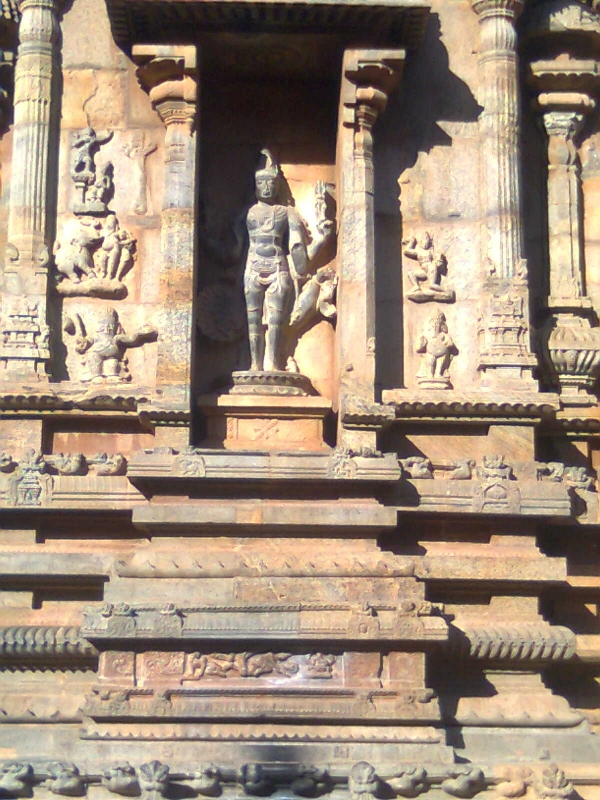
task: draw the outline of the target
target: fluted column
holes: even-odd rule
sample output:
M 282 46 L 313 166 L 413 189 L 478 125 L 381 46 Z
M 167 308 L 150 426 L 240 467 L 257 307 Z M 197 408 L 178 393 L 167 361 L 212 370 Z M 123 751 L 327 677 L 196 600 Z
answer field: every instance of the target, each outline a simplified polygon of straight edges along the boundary
M 404 50 L 363 50 L 351 49 L 344 53 L 338 144 L 338 178 L 340 210 L 338 245 L 340 272 L 338 292 L 338 366 L 340 377 L 340 405 L 344 400 L 344 395 L 352 395 L 367 403 L 375 400 L 375 270 L 373 128 L 378 117 L 386 107 L 388 96 L 400 79 L 405 56 Z M 355 450 L 375 446 L 375 433 L 368 431 L 346 430 L 342 427 L 339 433 L 338 444 Z
M 49 188 L 56 177 L 55 163 L 58 128 L 57 107 L 54 102 L 55 84 L 58 73 L 58 31 L 55 0 L 22 0 L 20 7 L 19 43 L 15 74 L 13 144 L 5 275 L 2 314 L 2 330 L 4 341 L 0 351 L 0 374 L 3 379 L 16 380 L 45 377 L 45 362 L 49 356 L 46 320 L 47 268 L 49 258 L 50 206 Z
M 519 88 L 515 22 L 522 9 L 523 0 L 472 0 L 472 5 L 480 20 L 480 50 L 479 59 L 482 114 L 480 118 L 481 143 L 481 195 L 485 226 L 482 236 L 484 243 L 483 257 L 486 268 L 486 301 L 483 309 L 480 330 L 480 367 L 483 387 L 498 389 L 535 389 L 536 385 L 531 376 L 536 361 L 531 352 L 529 318 L 529 307 L 526 264 L 523 258 L 519 162 Z
M 165 163 L 163 204 L 161 219 L 160 297 L 162 308 L 159 324 L 157 386 L 161 393 L 160 405 L 169 408 L 183 409 L 189 407 L 193 319 L 194 271 L 195 172 L 196 168 L 196 108 L 197 90 L 196 67 L 196 48 L 189 46 L 143 46 L 133 47 L 133 57 L 138 66 L 138 78 L 165 126 Z

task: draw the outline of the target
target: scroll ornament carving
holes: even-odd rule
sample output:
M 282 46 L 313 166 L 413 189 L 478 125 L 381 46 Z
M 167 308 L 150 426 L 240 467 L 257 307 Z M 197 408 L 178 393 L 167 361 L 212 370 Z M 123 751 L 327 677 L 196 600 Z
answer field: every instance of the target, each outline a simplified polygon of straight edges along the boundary
M 407 270 L 407 277 L 410 285 L 410 289 L 406 296 L 411 302 L 420 303 L 434 301 L 452 304 L 455 300 L 455 291 L 442 285 L 443 279 L 447 272 L 447 259 L 444 253 L 436 253 L 430 232 L 425 232 L 419 244 L 416 237 L 404 241 L 405 248 L 403 252 L 407 258 L 417 261 L 418 266 Z
M 416 376 L 418 385 L 423 388 L 430 389 L 451 389 L 452 385 L 448 372 L 452 359 L 458 352 L 453 340 L 449 334 L 445 315 L 440 312 L 435 312 L 428 321 L 415 351 L 421 354 L 421 362 Z
M 165 797 L 169 786 L 169 774 L 170 770 L 169 766 L 164 764 L 157 760 L 152 761 L 141 765 L 139 773 L 139 778 L 140 784 L 148 799 L 149 800 L 158 800 L 158 798 Z
M 72 219 L 67 223 L 55 248 L 55 263 L 59 279 L 56 290 L 61 294 L 67 296 L 84 296 L 104 298 L 121 299 L 127 295 L 127 289 L 122 280 L 133 266 L 136 241 L 129 232 L 121 228 L 116 215 L 110 213 L 103 222 L 93 219 Z
M 69 334 L 76 336 L 75 351 L 82 356 L 79 377 L 80 382 L 107 383 L 117 383 L 130 380 L 125 352 L 128 348 L 134 348 L 156 340 L 158 335 L 157 329 L 147 325 L 130 335 L 126 334 L 114 309 L 108 308 L 97 321 L 95 331 L 91 336 L 87 333 L 84 323 L 79 314 L 74 314 L 74 318 L 66 318 L 63 329 Z
M 431 460 L 425 457 L 419 456 L 412 456 L 404 459 L 399 459 L 399 463 L 403 471 L 406 472 L 411 479 L 433 479 L 433 469 Z

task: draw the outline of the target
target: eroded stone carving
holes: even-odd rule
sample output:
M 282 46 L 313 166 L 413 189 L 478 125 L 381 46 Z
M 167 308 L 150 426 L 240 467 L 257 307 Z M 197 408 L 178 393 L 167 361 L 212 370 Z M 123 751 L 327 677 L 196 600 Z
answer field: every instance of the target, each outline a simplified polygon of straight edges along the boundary
M 73 207 L 74 214 L 82 214 L 103 215 L 107 213 L 107 204 L 110 200 L 114 189 L 112 176 L 113 172 L 112 162 L 106 162 L 98 171 L 95 159 L 101 145 L 109 141 L 112 137 L 112 132 L 96 133 L 90 126 L 73 134 L 70 173 L 76 188 L 76 197 Z
M 265 796 L 271 793 L 274 788 L 274 784 L 264 769 L 261 764 L 253 763 L 243 765 L 240 771 L 240 783 L 245 793 L 251 796 Z
M 361 761 L 354 765 L 351 769 L 348 778 L 348 786 L 351 800 L 374 800 L 379 789 L 380 781 L 373 766 L 367 762 Z
M 485 785 L 483 772 L 480 768 L 470 765 L 458 766 L 450 771 L 447 777 L 442 781 L 441 787 L 446 793 L 459 798 L 471 798 L 483 789 Z
M 47 463 L 40 452 L 30 449 L 17 464 L 15 469 L 9 476 L 6 494 L 6 504 L 12 506 L 41 506 L 50 499 L 52 488 L 52 478 L 47 472 Z
M 109 791 L 127 797 L 134 797 L 139 795 L 140 791 L 140 787 L 135 770 L 128 762 L 124 762 L 108 769 L 102 774 L 102 783 Z
M 442 285 L 443 278 L 447 273 L 447 259 L 444 253 L 436 253 L 432 237 L 429 232 L 425 232 L 418 244 L 416 236 L 402 243 L 406 246 L 403 252 L 406 257 L 418 262 L 418 267 L 407 270 L 407 277 L 411 287 L 406 297 L 417 304 L 432 301 L 451 303 L 455 301 L 455 292 L 451 289 Z
M 534 786 L 537 796 L 542 800 L 555 800 L 555 798 L 560 798 L 564 800 L 573 796 L 575 792 L 572 782 L 567 779 L 564 772 L 555 764 L 551 764 L 548 768 L 543 771 L 539 779 L 535 782 Z
M 0 769 L 0 794 L 4 794 L 12 797 L 32 797 L 33 793 L 32 785 L 34 781 L 34 772 L 31 764 L 18 762 L 10 762 L 2 765 Z
M 449 334 L 445 315 L 441 312 L 435 312 L 429 320 L 420 338 L 416 351 L 421 354 L 421 362 L 416 376 L 418 385 L 423 388 L 430 389 L 451 389 L 452 386 L 448 372 L 452 359 L 458 352 L 453 340 Z
M 60 279 L 56 290 L 64 296 L 84 296 L 119 299 L 126 297 L 127 289 L 123 282 L 124 277 L 133 265 L 136 241 L 127 230 L 121 229 L 117 217 L 110 213 L 102 223 L 94 219 L 79 218 L 70 220 L 65 227 L 60 241 L 56 244 L 55 263 Z
M 215 677 L 226 678 L 229 674 L 243 678 L 254 677 L 254 678 L 273 673 L 289 677 L 299 672 L 299 666 L 291 660 L 292 653 L 258 653 L 245 652 L 241 653 L 192 654 L 187 661 L 185 680 L 199 680 L 204 677 Z
M 131 380 L 125 355 L 127 349 L 141 346 L 157 339 L 158 333 L 156 329 L 150 326 L 144 326 L 132 335 L 126 334 L 114 309 L 110 308 L 97 320 L 95 333 L 89 335 L 79 314 L 75 314 L 74 318 L 67 318 L 64 325 L 64 330 L 71 335 L 77 335 L 75 351 L 82 356 L 79 379 L 83 382 L 106 383 L 117 383 Z
M 396 794 L 402 797 L 414 798 L 427 789 L 427 773 L 424 768 L 417 766 L 406 766 L 396 772 L 394 776 L 386 781 Z
M 512 466 L 506 463 L 503 455 L 489 456 L 484 455 L 482 465 L 477 468 L 477 476 L 483 481 L 475 489 L 473 497 L 473 506 L 475 511 L 496 511 L 500 513 L 519 513 L 521 506 L 521 493 L 515 481 L 511 480 L 514 476 Z
M 48 790 L 54 794 L 73 797 L 79 797 L 85 795 L 85 784 L 80 774 L 78 767 L 71 763 L 65 762 L 53 762 L 48 765 L 49 778 L 46 783 Z
M 306 677 L 313 679 L 328 679 L 332 677 L 332 668 L 336 661 L 336 656 L 322 654 L 324 653 L 317 652 L 308 657 L 307 662 Z
M 411 479 L 433 479 L 433 467 L 430 459 L 420 456 L 413 456 L 403 459 L 399 459 L 399 463 L 403 470 L 408 474 Z
M 157 760 L 152 761 L 141 765 L 139 773 L 139 781 L 143 791 L 149 800 L 158 800 L 158 798 L 165 797 L 168 791 L 170 776 L 169 777 L 170 770 L 169 766 L 164 764 Z
M 198 766 L 192 774 L 192 779 L 189 785 L 199 794 L 206 797 L 218 797 L 222 794 L 221 777 L 221 772 L 217 766 L 211 763 Z
M 290 787 L 294 793 L 302 797 L 317 797 L 331 790 L 332 786 L 332 782 L 327 770 L 318 768 L 317 766 L 312 765 L 310 766 L 300 766 L 294 779 L 291 783 Z
M 37 361 L 42 362 L 50 358 L 49 341 L 49 327 L 40 318 L 38 302 L 27 297 L 19 296 L 12 298 L 6 296 L 4 302 L 0 333 L 0 370 L 4 371 L 6 376 L 18 372 L 19 365 L 26 361 Z
M 138 215 L 145 215 L 148 209 L 147 200 L 147 191 L 148 193 L 147 181 L 146 160 L 149 155 L 156 151 L 157 147 L 156 143 L 149 139 L 144 131 L 140 132 L 134 132 L 130 140 L 121 146 L 121 151 L 136 165 L 137 175 L 137 183 L 135 192 L 132 195 L 134 213 Z

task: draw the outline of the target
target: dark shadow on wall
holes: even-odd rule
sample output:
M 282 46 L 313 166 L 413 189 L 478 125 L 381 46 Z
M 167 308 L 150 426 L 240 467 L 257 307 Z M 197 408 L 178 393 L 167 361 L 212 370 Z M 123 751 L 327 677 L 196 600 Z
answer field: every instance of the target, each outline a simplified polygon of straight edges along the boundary
M 450 70 L 448 52 L 443 42 L 439 14 L 430 14 L 423 41 L 418 53 L 409 54 L 400 88 L 390 99 L 388 107 L 375 129 L 375 248 L 376 280 L 377 390 L 403 386 L 403 322 L 402 261 L 401 242 L 404 237 L 399 202 L 399 178 L 416 163 L 419 153 L 429 153 L 433 148 L 452 146 L 452 139 L 439 125 L 439 121 L 476 122 L 482 111 L 468 85 Z

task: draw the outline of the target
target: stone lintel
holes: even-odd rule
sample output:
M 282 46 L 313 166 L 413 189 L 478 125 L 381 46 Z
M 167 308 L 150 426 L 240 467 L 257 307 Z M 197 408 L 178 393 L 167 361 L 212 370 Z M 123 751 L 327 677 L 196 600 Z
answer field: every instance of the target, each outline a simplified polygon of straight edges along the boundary
M 291 528 L 296 534 L 300 529 L 342 531 L 346 529 L 375 530 L 394 529 L 397 525 L 397 512 L 374 501 L 360 500 L 346 502 L 342 500 L 282 501 L 272 500 L 266 501 L 231 499 L 226 503 L 214 500 L 194 501 L 179 497 L 177 503 L 165 504 L 154 502 L 133 509 L 133 522 L 139 528 L 172 535 L 198 529 L 213 529 L 228 528 L 233 525 L 247 527 L 251 529 L 275 529 L 281 531 Z

